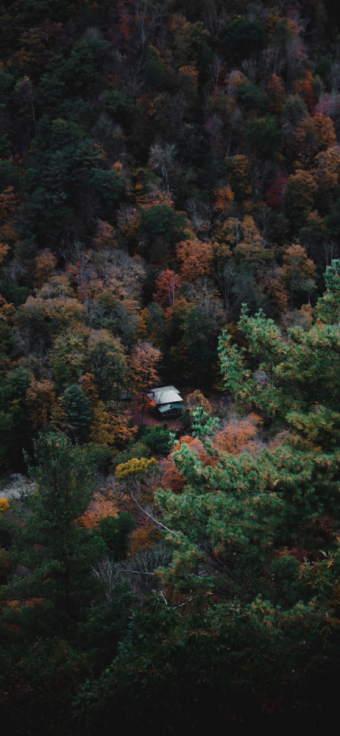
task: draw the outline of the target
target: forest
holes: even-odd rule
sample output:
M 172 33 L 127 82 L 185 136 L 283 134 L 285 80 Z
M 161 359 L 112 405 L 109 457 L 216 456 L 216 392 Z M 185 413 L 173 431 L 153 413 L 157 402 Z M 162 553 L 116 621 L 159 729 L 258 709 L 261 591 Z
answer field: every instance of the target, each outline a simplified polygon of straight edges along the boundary
M 0 718 L 3 736 L 129 736 L 197 734 L 200 727 L 236 736 L 260 731 L 271 736 L 322 734 L 338 718 L 340 659 L 340 3 L 331 0 L 0 0 Z M 163 421 L 150 391 L 174 386 L 184 399 L 180 416 Z

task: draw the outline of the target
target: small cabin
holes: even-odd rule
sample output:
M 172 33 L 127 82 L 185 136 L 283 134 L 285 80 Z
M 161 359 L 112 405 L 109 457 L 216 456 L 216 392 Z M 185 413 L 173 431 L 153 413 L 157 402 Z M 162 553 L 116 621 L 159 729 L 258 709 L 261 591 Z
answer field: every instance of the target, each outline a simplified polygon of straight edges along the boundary
M 149 398 L 155 402 L 155 412 L 163 418 L 173 418 L 178 416 L 181 414 L 183 407 L 183 400 L 178 390 L 173 386 L 168 386 L 154 389 L 148 394 Z

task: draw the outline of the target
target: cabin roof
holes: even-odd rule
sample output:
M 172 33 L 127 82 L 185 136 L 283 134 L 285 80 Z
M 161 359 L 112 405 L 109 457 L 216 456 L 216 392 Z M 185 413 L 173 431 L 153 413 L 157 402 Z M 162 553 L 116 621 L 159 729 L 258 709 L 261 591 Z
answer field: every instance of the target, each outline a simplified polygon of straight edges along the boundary
M 183 400 L 178 390 L 173 386 L 162 387 L 153 389 L 149 397 L 153 399 L 157 405 L 172 404 L 184 401 Z

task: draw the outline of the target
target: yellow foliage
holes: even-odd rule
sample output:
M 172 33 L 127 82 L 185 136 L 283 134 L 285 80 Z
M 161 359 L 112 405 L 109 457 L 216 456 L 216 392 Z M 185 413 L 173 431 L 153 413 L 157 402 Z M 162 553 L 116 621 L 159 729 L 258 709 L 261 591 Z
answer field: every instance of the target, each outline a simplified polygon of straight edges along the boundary
M 250 197 L 252 189 L 250 183 L 250 163 L 248 157 L 245 155 L 241 154 L 230 158 L 228 165 L 230 183 L 238 187 L 244 197 Z
M 118 465 L 116 469 L 116 475 L 119 480 L 126 480 L 131 477 L 139 476 L 144 474 L 153 467 L 157 466 L 156 460 L 153 458 L 148 459 L 144 458 L 139 459 L 137 458 L 133 458 L 125 463 Z
M 68 421 L 68 416 L 64 400 L 62 397 L 59 397 L 56 402 L 52 408 L 51 413 L 51 418 L 50 422 L 53 429 L 63 431 L 65 428 Z
M 234 254 L 236 258 L 242 261 L 253 262 L 271 262 L 274 258 L 274 254 L 272 251 L 265 248 L 259 244 L 253 244 L 245 242 L 241 242 L 234 250 Z
M 96 406 L 92 407 L 93 417 L 89 426 L 88 441 L 98 444 L 103 444 L 112 448 L 118 444 L 124 445 L 134 437 L 138 427 L 130 427 L 128 423 L 129 419 L 126 412 L 112 412 L 105 407 L 104 403 L 101 400 Z
M 213 246 L 214 254 L 217 266 L 217 267 L 221 267 L 231 258 L 232 254 L 231 248 L 226 242 L 222 242 L 214 241 Z
M 203 395 L 200 390 L 197 390 L 187 396 L 186 402 L 191 415 L 197 407 L 202 407 L 209 415 L 212 410 L 209 401 Z
M 4 513 L 9 510 L 10 506 L 10 505 L 7 499 L 5 498 L 0 498 L 0 513 Z

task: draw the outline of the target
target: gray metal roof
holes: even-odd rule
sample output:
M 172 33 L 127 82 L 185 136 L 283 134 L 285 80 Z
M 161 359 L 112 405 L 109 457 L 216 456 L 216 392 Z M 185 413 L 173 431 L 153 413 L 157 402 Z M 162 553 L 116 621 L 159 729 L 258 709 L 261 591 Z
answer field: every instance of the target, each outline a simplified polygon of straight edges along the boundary
M 160 405 L 174 403 L 183 401 L 178 390 L 173 386 L 168 386 L 164 387 L 158 388 L 153 389 L 151 394 L 149 394 L 149 397 L 154 399 L 154 400 L 158 406 Z

